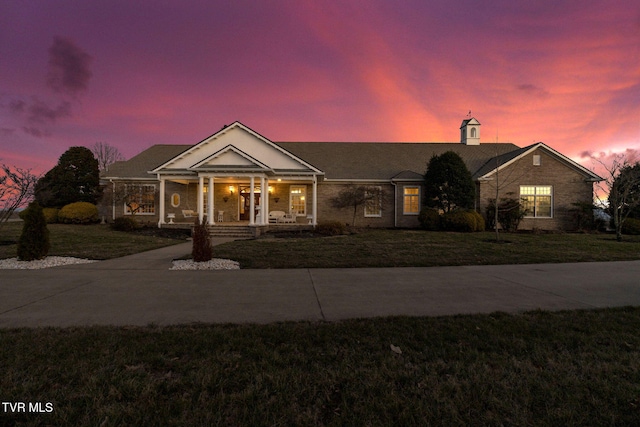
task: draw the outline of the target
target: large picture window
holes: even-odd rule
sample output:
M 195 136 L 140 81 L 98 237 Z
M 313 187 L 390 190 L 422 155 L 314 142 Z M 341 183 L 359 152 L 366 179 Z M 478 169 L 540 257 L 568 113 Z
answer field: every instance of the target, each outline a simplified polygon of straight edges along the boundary
M 525 217 L 538 218 L 552 218 L 552 186 L 520 186 L 520 195 L 525 213 Z
M 306 216 L 306 186 L 292 185 L 290 188 L 290 213 L 297 216 Z
M 416 186 L 405 186 L 403 192 L 403 215 L 418 215 L 420 207 L 420 187 Z
M 370 187 L 365 190 L 365 198 L 364 217 L 382 217 L 382 187 Z
M 145 214 L 150 215 L 155 214 L 155 185 L 142 185 L 130 184 L 126 186 L 126 191 L 125 204 L 124 208 L 127 215 L 136 214 L 134 215 Z

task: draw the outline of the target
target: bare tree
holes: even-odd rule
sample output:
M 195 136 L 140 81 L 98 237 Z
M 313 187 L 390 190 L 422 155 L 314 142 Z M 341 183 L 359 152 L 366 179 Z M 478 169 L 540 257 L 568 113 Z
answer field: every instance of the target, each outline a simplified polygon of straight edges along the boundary
M 622 230 L 624 222 L 632 211 L 640 206 L 640 162 L 634 158 L 622 153 L 620 154 L 614 154 L 608 157 L 604 156 L 596 157 L 593 155 L 588 156 L 606 172 L 606 176 L 602 182 L 597 184 L 599 191 L 596 193 L 598 201 L 601 205 L 608 205 L 610 213 L 613 219 L 616 236 L 616 241 L 622 241 Z M 600 194 L 608 194 L 608 200 L 603 200 Z
M 382 209 L 384 194 L 383 190 L 379 187 L 375 186 L 365 186 L 349 185 L 338 193 L 337 195 L 330 200 L 332 206 L 338 209 L 353 208 L 353 219 L 352 224 L 354 227 L 358 208 L 363 205 L 367 205 L 373 203 L 377 206 L 379 203 L 379 209 Z
M 117 148 L 112 146 L 107 143 L 103 142 L 96 142 L 91 149 L 95 157 L 98 161 L 99 170 L 102 172 L 108 170 L 109 166 L 118 161 L 122 161 L 126 159 L 124 157 Z
M 39 178 L 31 172 L 31 169 L 24 169 L 15 167 L 11 167 L 3 164 L 0 169 L 1 170 L 0 183 L 0 226 L 9 220 L 15 210 L 27 204 L 33 197 L 33 192 L 35 185 Z

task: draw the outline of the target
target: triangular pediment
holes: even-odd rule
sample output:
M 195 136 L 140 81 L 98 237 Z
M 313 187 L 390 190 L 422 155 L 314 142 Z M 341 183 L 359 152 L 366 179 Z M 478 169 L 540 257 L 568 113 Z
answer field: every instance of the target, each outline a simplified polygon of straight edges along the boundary
M 181 153 L 153 170 L 152 173 L 169 173 L 194 171 L 225 172 L 235 170 L 259 170 L 268 173 L 277 173 L 283 171 L 305 174 L 321 174 L 322 172 L 305 161 L 272 142 L 239 122 L 235 122 L 231 125 L 226 126 L 221 130 Z
M 234 170 L 271 170 L 268 166 L 251 157 L 249 154 L 243 152 L 236 147 L 230 145 L 204 159 L 196 164 L 191 166 L 189 170 L 223 170 L 227 171 Z

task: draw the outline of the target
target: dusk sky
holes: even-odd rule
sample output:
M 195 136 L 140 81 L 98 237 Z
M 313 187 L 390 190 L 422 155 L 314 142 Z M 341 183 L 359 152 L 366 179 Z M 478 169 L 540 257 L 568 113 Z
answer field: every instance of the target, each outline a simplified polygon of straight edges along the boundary
M 588 167 L 592 165 L 583 152 L 606 153 L 640 150 L 640 1 L 582 1 L 446 0 L 278 1 L 59 1 L 1 0 L 0 5 L 0 162 L 45 173 L 71 145 L 91 146 L 100 140 L 116 147 L 128 158 L 155 144 L 194 144 L 236 120 L 274 141 L 326 141 L 459 142 L 459 126 L 469 111 L 482 123 L 481 134 L 483 142 L 510 142 L 523 147 L 539 140 Z

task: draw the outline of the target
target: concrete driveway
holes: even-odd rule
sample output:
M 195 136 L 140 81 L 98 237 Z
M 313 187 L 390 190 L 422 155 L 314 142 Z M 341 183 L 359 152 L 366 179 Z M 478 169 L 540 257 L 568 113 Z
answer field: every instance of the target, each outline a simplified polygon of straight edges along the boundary
M 433 316 L 501 311 L 513 313 L 538 309 L 548 310 L 577 309 L 640 305 L 640 261 L 624 262 L 415 268 L 311 269 L 210 271 L 170 271 L 171 260 L 190 251 L 189 243 L 126 257 L 90 264 L 59 267 L 41 270 L 0 270 L 0 327 L 29 327 L 52 326 L 180 324 L 196 322 L 215 323 L 266 323 L 282 321 L 334 321 L 352 318 L 400 315 Z

